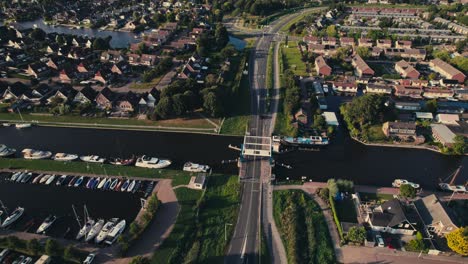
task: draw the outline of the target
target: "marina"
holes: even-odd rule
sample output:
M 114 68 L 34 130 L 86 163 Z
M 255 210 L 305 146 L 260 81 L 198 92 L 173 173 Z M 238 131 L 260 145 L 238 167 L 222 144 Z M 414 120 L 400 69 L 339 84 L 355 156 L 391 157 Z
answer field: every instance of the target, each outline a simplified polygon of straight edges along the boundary
M 90 243 L 95 243 L 94 238 L 98 236 L 105 223 L 114 219 L 119 219 L 128 223 L 132 222 L 141 208 L 140 198 L 146 197 L 152 192 L 155 185 L 155 181 L 142 181 L 113 178 L 102 178 L 101 182 L 111 182 L 124 181 L 129 183 L 126 189 L 110 189 L 110 184 L 105 188 L 99 190 L 82 182 L 94 182 L 99 177 L 40 175 L 29 172 L 18 172 L 14 173 L 2 172 L 0 176 L 0 199 L 3 213 L 1 222 L 2 227 L 18 231 L 42 234 L 54 237 L 74 240 L 78 237 Z M 25 178 L 21 175 L 31 175 L 27 181 L 23 182 L 17 179 Z M 108 204 L 119 204 L 118 210 Z M 71 186 L 66 181 L 71 182 L 77 178 Z M 81 179 L 82 184 L 76 184 Z M 83 223 L 82 227 L 77 223 Z M 28 195 L 17 195 L 19 193 Z M 6 213 L 7 209 L 11 214 Z M 80 235 L 80 230 L 84 230 Z

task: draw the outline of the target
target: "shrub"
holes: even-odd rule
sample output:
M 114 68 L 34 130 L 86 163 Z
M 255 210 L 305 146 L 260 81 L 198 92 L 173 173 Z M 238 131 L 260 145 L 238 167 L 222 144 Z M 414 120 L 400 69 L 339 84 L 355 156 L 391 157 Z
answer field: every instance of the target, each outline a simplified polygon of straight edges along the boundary
M 349 229 L 346 239 L 354 243 L 363 244 L 366 237 L 366 231 L 364 227 L 351 227 L 350 230 Z
M 404 184 L 400 186 L 400 195 L 407 198 L 414 198 L 416 195 L 416 189 L 411 186 L 411 185 L 408 184 Z

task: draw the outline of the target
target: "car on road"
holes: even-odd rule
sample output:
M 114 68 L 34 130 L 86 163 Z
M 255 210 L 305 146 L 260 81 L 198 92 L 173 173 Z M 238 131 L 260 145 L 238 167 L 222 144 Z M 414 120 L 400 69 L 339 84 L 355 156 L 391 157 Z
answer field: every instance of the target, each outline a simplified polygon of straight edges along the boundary
M 383 239 L 381 235 L 376 235 L 376 242 L 378 247 L 385 247 L 385 244 Z
M 83 264 L 91 264 L 95 258 L 96 255 L 93 253 L 92 253 L 88 255 L 84 261 Z

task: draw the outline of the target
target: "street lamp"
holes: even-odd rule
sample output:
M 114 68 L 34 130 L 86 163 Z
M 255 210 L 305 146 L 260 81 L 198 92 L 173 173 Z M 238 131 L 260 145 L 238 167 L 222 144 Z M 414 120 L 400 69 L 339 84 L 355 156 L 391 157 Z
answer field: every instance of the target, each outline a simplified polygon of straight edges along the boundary
M 234 225 L 230 223 L 225 223 L 225 229 L 224 227 L 225 231 L 225 241 L 227 241 L 227 228 L 228 224 L 230 226 Z

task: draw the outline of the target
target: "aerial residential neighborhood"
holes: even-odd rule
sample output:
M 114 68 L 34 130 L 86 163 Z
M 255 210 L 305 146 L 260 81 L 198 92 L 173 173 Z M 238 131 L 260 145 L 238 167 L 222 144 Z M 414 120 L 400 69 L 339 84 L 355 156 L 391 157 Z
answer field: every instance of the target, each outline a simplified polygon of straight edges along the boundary
M 468 3 L 464 0 L 358 0 L 354 1 L 280 0 L 97 0 L 13 0 L 0 3 L 0 264 L 88 263 L 146 264 L 151 263 L 321 263 L 468 263 Z

